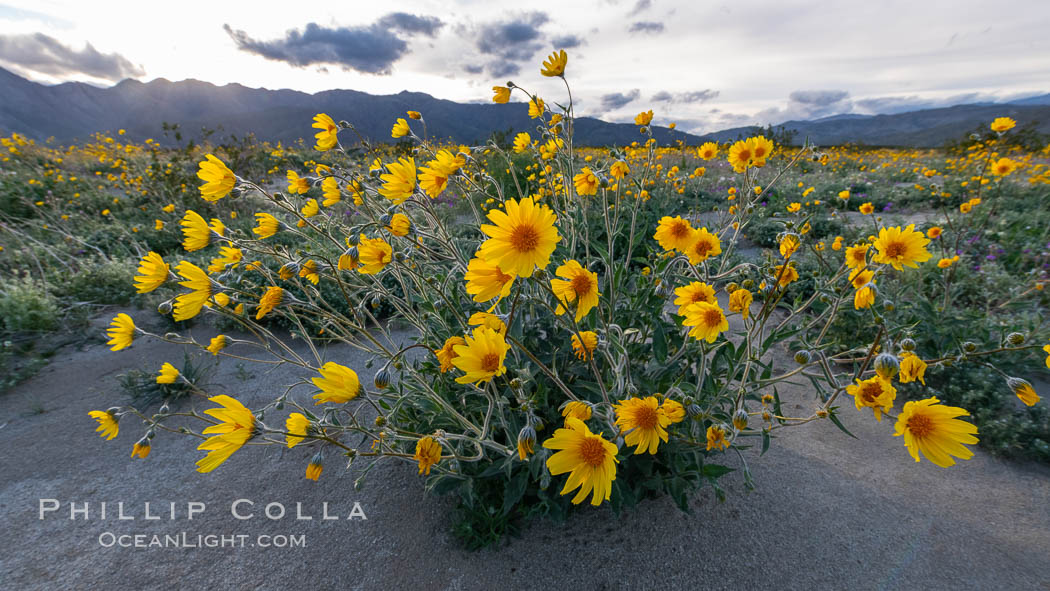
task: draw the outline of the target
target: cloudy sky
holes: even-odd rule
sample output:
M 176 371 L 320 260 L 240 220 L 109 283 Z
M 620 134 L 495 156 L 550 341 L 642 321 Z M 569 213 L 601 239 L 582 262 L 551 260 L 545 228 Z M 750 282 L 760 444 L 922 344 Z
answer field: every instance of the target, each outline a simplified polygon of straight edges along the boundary
M 169 3 L 107 1 L 0 0 L 0 66 L 46 84 L 74 80 L 107 86 L 123 78 L 179 80 L 193 78 L 219 84 L 235 82 L 253 87 L 288 88 L 311 92 L 345 87 L 383 95 L 410 89 L 461 102 L 491 100 L 491 86 L 511 80 L 551 101 L 564 101 L 561 81 L 541 78 L 538 65 L 553 48 L 564 48 L 571 55 L 567 72 L 579 113 L 625 122 L 639 111 L 653 108 L 659 123 L 675 122 L 688 131 L 710 131 L 752 123 L 762 124 L 848 113 L 889 113 L 968 102 L 1006 100 L 1050 92 L 1050 0 L 864 0 L 797 0 L 714 2 L 694 0 L 575 0 L 519 2 L 469 0 L 297 1 L 277 3 L 239 0 Z

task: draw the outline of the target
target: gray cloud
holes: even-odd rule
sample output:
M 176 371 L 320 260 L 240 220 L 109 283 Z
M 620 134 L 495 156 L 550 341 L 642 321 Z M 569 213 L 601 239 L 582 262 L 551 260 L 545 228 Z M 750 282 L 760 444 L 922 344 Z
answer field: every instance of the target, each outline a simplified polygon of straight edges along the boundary
M 129 77 L 139 77 L 145 74 L 144 70 L 118 53 L 104 54 L 96 50 L 90 43 L 86 43 L 82 50 L 76 50 L 43 33 L 36 33 L 29 35 L 0 35 L 0 60 L 30 71 L 53 76 L 64 76 L 72 74 L 85 74 L 92 77 L 114 81 Z
M 485 24 L 479 27 L 476 46 L 480 52 L 517 61 L 529 60 L 542 46 L 541 42 L 542 34 L 539 28 L 549 21 L 549 16 L 542 12 L 533 12 L 523 14 L 515 18 Z
M 787 103 L 783 108 L 773 107 L 761 111 L 754 116 L 753 121 L 761 125 L 782 123 L 789 120 L 806 120 L 817 119 L 829 116 L 854 112 L 854 103 L 849 97 L 849 92 L 842 90 L 796 90 L 789 94 Z
M 468 64 L 463 66 L 463 71 L 470 74 L 476 75 L 482 73 L 484 69 L 484 66 L 475 64 Z
M 379 19 L 376 24 L 381 27 L 399 30 L 406 33 L 414 34 L 422 34 L 430 37 L 434 37 L 438 31 L 444 24 L 441 20 L 435 17 L 427 16 L 419 16 L 401 12 L 395 12 L 387 15 Z
M 709 89 L 704 89 L 706 90 L 683 93 L 676 95 L 675 99 L 677 102 L 696 103 L 706 102 L 718 98 L 720 91 Z
M 520 14 L 501 20 L 483 24 L 472 30 L 462 26 L 457 31 L 462 35 L 472 34 L 476 39 L 476 46 L 479 52 L 493 57 L 486 66 L 491 76 L 500 77 L 517 74 L 520 70 L 520 63 L 531 60 L 535 54 L 544 48 L 543 34 L 540 28 L 550 20 L 546 13 L 535 11 Z
M 608 111 L 618 109 L 638 99 L 640 95 L 640 89 L 633 89 L 626 93 L 617 92 L 602 95 L 600 99 L 602 111 Z
M 638 0 L 632 9 L 628 14 L 628 16 L 634 16 L 650 8 L 652 4 L 652 0 Z
M 718 98 L 720 91 L 709 89 L 699 91 L 685 92 L 671 94 L 669 91 L 659 91 L 649 99 L 653 102 L 690 103 L 702 103 Z
M 665 28 L 663 23 L 656 22 L 640 21 L 631 24 L 628 30 L 631 33 L 640 33 L 653 34 L 662 33 Z
M 867 114 L 891 114 L 925 109 L 940 108 L 963 104 L 986 103 L 1000 103 L 1023 98 L 1032 93 L 1008 93 L 1003 95 L 987 93 L 971 92 L 939 98 L 923 98 L 914 95 L 906 96 L 894 96 L 872 97 L 854 100 L 857 111 Z
M 578 47 L 584 44 L 584 40 L 580 37 L 576 35 L 565 35 L 552 38 L 551 42 L 554 47 L 558 49 L 570 49 Z
M 850 94 L 846 91 L 838 90 L 800 90 L 789 93 L 789 100 L 802 104 L 813 105 L 819 107 L 823 107 L 837 103 L 847 98 Z
M 521 70 L 521 65 L 517 62 L 506 60 L 495 60 L 488 63 L 487 67 L 490 75 L 496 78 L 500 78 L 508 76 L 517 75 Z
M 371 25 L 331 28 L 309 22 L 301 32 L 295 29 L 287 31 L 284 38 L 266 41 L 254 39 L 245 32 L 233 29 L 227 24 L 222 26 L 240 50 L 258 55 L 270 60 L 286 62 L 299 68 L 315 64 L 339 64 L 343 69 L 375 74 L 390 74 L 392 65 L 408 51 L 408 43 L 393 32 L 398 31 L 408 35 L 421 34 L 432 37 L 443 24 L 439 19 L 432 17 L 422 17 L 405 13 L 390 13 Z

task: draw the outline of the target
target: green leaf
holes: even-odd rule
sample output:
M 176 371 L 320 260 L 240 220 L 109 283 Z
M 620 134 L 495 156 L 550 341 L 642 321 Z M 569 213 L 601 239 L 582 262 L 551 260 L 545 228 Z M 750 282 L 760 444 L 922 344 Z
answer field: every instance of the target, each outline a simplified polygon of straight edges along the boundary
M 845 428 L 836 415 L 834 411 L 837 407 L 833 407 L 835 408 L 829 409 L 829 418 L 838 428 L 851 437 L 855 439 L 859 439 Z
M 502 514 L 507 515 L 518 503 L 524 495 L 528 485 L 529 477 L 528 470 L 523 469 L 518 471 L 518 473 L 505 484 Z
M 441 475 L 431 479 L 428 485 L 430 491 L 435 494 L 442 495 L 449 493 L 460 487 L 468 481 L 466 479 L 449 475 Z
M 777 388 L 774 386 L 773 390 L 774 396 L 774 411 L 777 416 L 784 416 L 782 409 L 781 401 L 779 395 Z M 777 419 L 782 425 L 785 421 L 781 419 Z
M 764 455 L 768 449 L 770 445 L 770 440 L 771 438 L 769 432 L 764 430 L 762 434 L 763 439 L 762 444 L 762 448 L 759 456 Z
M 608 251 L 596 242 L 592 242 L 591 247 L 595 249 L 601 256 L 604 261 L 609 259 Z
M 702 474 L 706 477 L 712 480 L 716 479 L 726 474 L 735 470 L 735 469 L 722 465 L 714 464 L 705 464 L 702 469 Z
M 658 361 L 663 362 L 667 356 L 667 344 L 666 337 L 662 322 L 658 320 L 656 323 L 652 339 L 653 353 Z

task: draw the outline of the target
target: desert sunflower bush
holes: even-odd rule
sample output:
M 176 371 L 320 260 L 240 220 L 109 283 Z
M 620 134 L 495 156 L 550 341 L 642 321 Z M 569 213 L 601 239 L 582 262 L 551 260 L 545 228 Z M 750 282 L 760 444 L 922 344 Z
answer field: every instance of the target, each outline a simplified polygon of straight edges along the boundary
M 319 113 L 313 121 L 319 162 L 288 172 L 280 191 L 240 175 L 212 153 L 199 160 L 201 204 L 252 203 L 255 227 L 240 230 L 189 208 L 179 224 L 183 249 L 206 264 L 150 252 L 137 264 L 136 291 L 164 294 L 158 311 L 180 321 L 211 314 L 242 330 L 203 343 L 177 333 L 153 334 L 124 313 L 114 318 L 106 337 L 117 352 L 148 336 L 239 359 L 300 367 L 304 377 L 272 400 L 249 409 L 235 393 L 206 393 L 194 385 L 195 408 L 116 406 L 92 413 L 103 436 L 112 439 L 129 422 L 142 433 L 133 455 L 146 459 L 158 432 L 186 433 L 201 440 L 198 472 L 215 471 L 244 445 L 304 446 L 314 451 L 304 474 L 315 481 L 331 466 L 353 470 L 359 484 L 379 461 L 411 462 L 431 491 L 459 495 L 456 528 L 471 545 L 490 543 L 534 515 L 565 516 L 574 505 L 610 503 L 615 510 L 664 494 L 687 510 L 691 491 L 708 484 L 721 496 L 728 454 L 751 485 L 744 448 L 768 449 L 780 429 L 828 419 L 840 427 L 843 405 L 889 419 L 911 458 L 946 467 L 971 456 L 978 432 L 965 410 L 929 397 L 895 407 L 898 386 L 924 380 L 928 368 L 1036 349 L 1031 335 L 955 353 L 917 348 L 910 335 L 922 327 L 890 321 L 874 311 L 885 303 L 884 284 L 937 264 L 927 234 L 912 227 L 887 227 L 875 221 L 870 238 L 829 248 L 814 236 L 812 211 L 793 202 L 774 237 L 775 251 L 743 257 L 737 253 L 745 232 L 791 168 L 829 159 L 811 146 L 789 149 L 759 135 L 724 146 L 709 144 L 688 150 L 710 167 L 726 161 L 728 178 L 711 179 L 704 168 L 664 167 L 651 132 L 652 110 L 637 115 L 638 143 L 599 151 L 573 145 L 574 103 L 553 104 L 512 83 L 494 88 L 494 102 L 507 103 L 515 92 L 525 99 L 536 129 L 517 134 L 509 145 L 445 146 L 428 140 L 424 115 L 411 110 L 392 124 L 391 137 L 412 146 L 406 153 L 392 155 L 358 140 L 352 124 Z M 796 417 L 783 411 L 778 388 L 791 379 L 813 384 L 813 405 Z M 325 353 L 333 340 L 357 348 L 372 360 L 371 380 Z M 871 315 L 848 340 L 829 338 L 830 328 L 848 312 Z M 278 317 L 308 344 L 308 353 L 281 340 L 266 322 Z M 565 81 L 567 54 L 555 52 L 540 73 Z M 170 384 L 186 379 L 178 367 L 158 359 L 157 383 Z M 1015 380 L 1009 388 L 1026 402 L 1039 399 Z M 394 322 L 408 328 L 408 343 L 390 332 Z M 726 196 L 728 206 L 706 207 L 714 194 Z M 787 365 L 774 354 L 788 350 Z

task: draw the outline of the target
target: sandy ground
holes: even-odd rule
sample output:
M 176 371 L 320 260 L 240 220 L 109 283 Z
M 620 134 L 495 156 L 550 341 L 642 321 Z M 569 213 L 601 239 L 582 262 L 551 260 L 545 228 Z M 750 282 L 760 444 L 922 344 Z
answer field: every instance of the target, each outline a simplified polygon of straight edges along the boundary
M 730 499 L 719 504 L 709 488 L 697 493 L 690 514 L 681 513 L 667 500 L 648 502 L 616 519 L 608 508 L 585 508 L 565 525 L 539 521 L 501 549 L 472 553 L 460 549 L 446 531 L 450 499 L 425 496 L 413 466 L 391 463 L 377 467 L 362 490 L 353 490 L 354 477 L 331 459 L 319 483 L 302 478 L 311 451 L 245 447 L 211 475 L 194 472 L 195 440 L 160 434 L 147 461 L 127 457 L 139 433 L 130 419 L 110 443 L 98 437 L 87 411 L 106 408 L 121 398 L 116 376 L 132 367 L 153 370 L 166 360 L 182 360 L 178 346 L 140 340 L 129 350 L 113 354 L 101 344 L 62 350 L 45 370 L 0 399 L 0 501 L 4 534 L 0 554 L 0 587 L 11 589 L 535 589 L 551 587 L 587 589 L 663 588 L 674 589 L 1050 589 L 1050 510 L 1050 469 L 1004 461 L 978 450 L 974 459 L 947 470 L 911 460 L 900 438 L 891 437 L 892 427 L 844 405 L 843 421 L 860 439 L 850 439 L 828 422 L 786 431 L 762 459 L 747 451 L 758 489 L 748 494 L 736 472 L 723 479 Z M 250 405 L 269 399 L 300 376 L 287 369 L 246 378 L 227 360 L 213 378 L 213 391 L 231 393 Z M 110 534 L 183 534 L 193 541 L 200 535 L 244 535 L 245 547 L 191 548 L 104 548 Z M 811 394 L 801 387 L 782 390 L 790 411 L 805 413 L 814 402 Z M 305 548 L 260 548 L 260 536 L 304 535 Z M 328 358 L 356 368 L 365 379 L 371 376 L 353 349 L 329 349 Z M 324 501 L 332 515 L 347 517 L 357 502 L 367 519 L 321 520 Z M 89 503 L 89 519 L 70 520 L 70 502 Z M 274 521 L 263 515 L 267 503 L 282 503 L 288 514 Z M 58 499 L 60 508 L 39 518 L 40 499 Z M 238 506 L 251 519 L 234 519 L 230 506 L 240 498 L 254 502 Z M 188 520 L 187 503 L 205 503 L 205 511 Z M 115 520 L 116 502 L 135 520 Z M 296 520 L 296 502 L 312 520 Z M 144 520 L 146 502 L 159 520 Z M 107 502 L 107 520 L 100 519 L 100 502 Z M 199 340 L 214 333 L 199 327 Z M 175 503 L 176 519 L 169 519 L 170 503 Z

